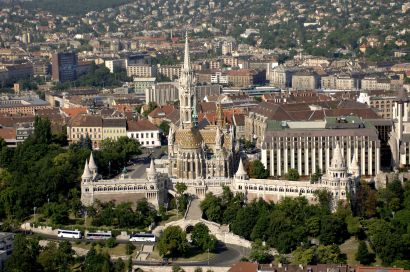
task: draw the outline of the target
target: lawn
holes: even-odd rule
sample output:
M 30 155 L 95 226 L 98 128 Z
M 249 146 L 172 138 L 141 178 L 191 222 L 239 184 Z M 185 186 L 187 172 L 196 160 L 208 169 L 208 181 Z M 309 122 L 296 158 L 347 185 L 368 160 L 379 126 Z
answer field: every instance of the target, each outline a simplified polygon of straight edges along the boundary
M 341 252 L 347 255 L 347 264 L 352 266 L 357 265 L 360 263 L 355 260 L 355 255 L 357 251 L 359 242 L 358 241 L 355 237 L 351 237 L 351 238 L 347 240 L 342 244 L 340 246 Z M 376 262 L 371 265 L 375 266 L 381 266 L 381 261 L 380 259 L 376 257 Z M 373 251 L 370 246 L 368 244 L 368 248 L 370 252 L 374 252 Z
M 193 262 L 204 261 L 208 260 L 208 253 L 206 252 L 199 252 L 198 250 L 194 249 L 190 249 L 188 252 L 189 256 L 184 257 L 180 257 L 175 260 L 181 262 Z M 160 255 L 156 247 L 154 247 L 154 251 L 150 254 L 150 259 L 158 260 L 162 260 L 163 259 Z M 209 259 L 212 259 L 215 255 L 215 253 L 210 252 L 209 255 Z
M 126 254 L 126 244 L 119 244 L 113 248 L 102 247 L 98 244 L 97 243 L 96 248 L 97 252 L 106 252 L 111 256 L 125 256 Z M 75 247 L 84 249 L 88 250 L 90 249 L 92 244 L 88 243 L 82 242 L 78 244 L 75 242 L 70 242 L 72 243 L 72 247 Z M 137 247 L 136 248 L 131 256 L 135 257 L 141 249 L 141 245 L 139 244 L 133 244 Z
M 357 239 L 355 237 L 351 237 L 351 238 L 347 240 L 342 244 L 340 246 L 341 252 L 347 255 L 347 264 L 351 265 L 355 265 L 359 264 L 355 259 L 355 255 L 357 251 L 358 245 L 359 244 Z

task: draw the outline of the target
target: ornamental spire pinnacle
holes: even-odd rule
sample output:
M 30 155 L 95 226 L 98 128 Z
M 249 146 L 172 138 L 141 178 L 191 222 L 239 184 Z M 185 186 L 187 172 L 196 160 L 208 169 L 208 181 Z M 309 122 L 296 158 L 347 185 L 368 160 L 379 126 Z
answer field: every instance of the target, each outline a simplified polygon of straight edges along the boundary
M 188 33 L 186 30 L 185 50 L 184 51 L 184 61 L 183 70 L 188 71 L 190 70 L 190 63 L 189 50 Z

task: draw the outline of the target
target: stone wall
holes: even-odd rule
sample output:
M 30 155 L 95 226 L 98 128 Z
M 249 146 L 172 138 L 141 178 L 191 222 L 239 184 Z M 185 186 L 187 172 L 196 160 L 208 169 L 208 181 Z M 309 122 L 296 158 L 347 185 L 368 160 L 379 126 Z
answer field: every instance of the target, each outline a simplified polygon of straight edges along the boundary
M 171 226 L 178 226 L 185 230 L 186 230 L 188 226 L 193 226 L 199 223 L 204 223 L 209 229 L 212 234 L 220 241 L 227 244 L 231 244 L 241 246 L 247 248 L 251 248 L 251 242 L 239 236 L 234 234 L 229 231 L 229 227 L 226 225 L 221 225 L 217 223 L 209 221 L 203 219 L 195 220 L 188 220 L 182 219 L 177 221 L 173 221 L 166 224 L 164 228 Z

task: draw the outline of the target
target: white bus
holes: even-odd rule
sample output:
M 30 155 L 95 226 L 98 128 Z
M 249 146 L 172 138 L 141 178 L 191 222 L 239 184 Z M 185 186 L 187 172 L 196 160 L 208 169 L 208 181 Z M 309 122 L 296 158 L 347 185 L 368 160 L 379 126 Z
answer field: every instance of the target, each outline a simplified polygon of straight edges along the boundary
M 138 233 L 140 234 L 135 234 L 131 235 L 129 241 L 134 242 L 155 242 L 156 240 L 156 239 L 155 235 L 148 233 Z
M 112 237 L 111 231 L 107 231 L 109 232 L 89 232 L 85 234 L 85 238 L 88 240 L 99 240 L 108 239 Z
M 80 231 L 76 230 L 65 230 L 59 229 L 58 232 L 58 237 L 63 238 L 70 238 L 81 239 L 82 236 Z

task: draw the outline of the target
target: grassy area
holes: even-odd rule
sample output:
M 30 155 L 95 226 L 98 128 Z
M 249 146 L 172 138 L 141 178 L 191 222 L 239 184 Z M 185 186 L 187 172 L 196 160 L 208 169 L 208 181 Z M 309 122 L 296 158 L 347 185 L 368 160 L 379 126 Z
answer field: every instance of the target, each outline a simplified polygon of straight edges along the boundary
M 95 248 L 96 248 L 97 252 L 106 252 L 112 256 L 122 256 L 126 255 L 126 244 L 119 244 L 113 248 L 101 247 L 98 243 Z M 82 243 L 71 242 L 73 247 L 75 247 L 83 249 L 88 250 L 91 248 L 92 244 L 90 243 L 80 242 Z M 132 255 L 134 258 L 138 253 L 138 251 L 140 251 L 142 246 L 139 244 L 134 244 L 136 247 Z
M 173 210 L 171 210 L 167 212 L 168 217 L 169 216 L 167 220 L 163 221 L 162 220 L 159 224 L 160 226 L 164 226 L 166 224 L 170 222 L 179 220 L 183 218 L 184 214 L 180 213 L 179 212 L 177 216 L 177 213 L 175 209 Z
M 190 249 L 188 252 L 189 255 L 184 257 L 180 257 L 176 259 L 176 261 L 193 262 L 201 261 L 205 261 L 208 260 L 208 253 L 206 252 L 199 252 L 198 250 L 194 249 Z M 156 247 L 154 247 L 154 251 L 150 254 L 150 258 L 156 260 L 161 260 L 163 259 L 160 255 Z M 209 259 L 212 259 L 215 255 L 215 253 L 210 252 L 209 255 Z
M 359 264 L 355 259 L 355 255 L 357 251 L 358 245 L 359 244 L 357 239 L 355 237 L 351 237 L 351 238 L 345 241 L 340 247 L 342 253 L 346 254 L 347 258 L 347 264 L 351 265 L 355 265 Z
M 355 260 L 355 255 L 357 251 L 359 243 L 359 242 L 355 237 L 351 237 L 351 238 L 345 241 L 346 242 L 340 245 L 341 252 L 347 255 L 347 264 L 351 265 L 352 266 L 357 265 L 360 263 Z M 376 266 L 381 266 L 382 262 L 381 261 L 377 256 L 376 258 L 376 262 L 371 265 Z M 370 246 L 368 244 L 368 247 L 369 251 L 374 253 Z

